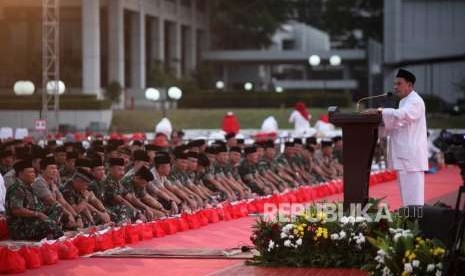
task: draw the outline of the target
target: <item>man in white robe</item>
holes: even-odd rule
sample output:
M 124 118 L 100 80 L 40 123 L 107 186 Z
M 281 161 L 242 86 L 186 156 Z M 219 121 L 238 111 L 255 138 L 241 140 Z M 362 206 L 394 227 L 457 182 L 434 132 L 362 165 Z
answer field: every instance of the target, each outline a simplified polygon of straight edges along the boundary
M 397 96 L 401 99 L 399 105 L 399 109 L 387 108 L 381 108 L 377 110 L 382 114 L 384 126 L 381 130 L 381 134 L 388 137 L 388 167 L 397 171 L 399 184 L 403 206 L 416 205 L 424 205 L 424 172 L 428 170 L 428 157 L 427 132 L 425 110 L 425 105 L 422 99 L 414 90 L 415 77 L 411 72 L 401 69 L 396 76 L 394 84 L 394 89 Z

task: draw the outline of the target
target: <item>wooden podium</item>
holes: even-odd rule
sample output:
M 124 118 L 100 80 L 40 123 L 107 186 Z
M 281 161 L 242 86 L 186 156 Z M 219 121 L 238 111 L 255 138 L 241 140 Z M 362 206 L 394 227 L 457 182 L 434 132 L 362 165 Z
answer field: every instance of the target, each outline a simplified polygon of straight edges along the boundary
M 344 183 L 344 209 L 347 211 L 351 203 L 362 203 L 362 209 L 367 202 L 369 197 L 369 180 L 373 156 L 378 137 L 378 128 L 382 120 L 381 115 L 375 114 L 371 115 L 356 113 L 340 113 L 336 107 L 329 107 L 329 121 L 333 124 L 342 128 L 343 134 L 343 161 L 344 173 L 343 177 Z

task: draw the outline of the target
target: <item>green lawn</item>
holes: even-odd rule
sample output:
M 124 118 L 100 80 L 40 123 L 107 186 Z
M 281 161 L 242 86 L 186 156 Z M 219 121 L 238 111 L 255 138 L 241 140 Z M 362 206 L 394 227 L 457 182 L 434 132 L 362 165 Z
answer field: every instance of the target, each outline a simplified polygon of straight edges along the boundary
M 249 128 L 256 129 L 260 128 L 263 121 L 268 116 L 273 115 L 276 119 L 281 129 L 294 127 L 287 122 L 292 109 L 179 109 L 175 110 L 169 110 L 167 114 L 175 129 L 219 129 L 224 115 L 229 111 L 233 111 L 238 118 L 241 128 L 245 129 Z M 155 126 L 160 120 L 162 116 L 161 111 L 138 110 L 125 110 L 123 111 L 114 111 L 111 127 L 111 131 L 132 132 L 141 131 L 148 132 L 153 131 Z M 428 117 L 428 127 L 433 128 L 465 128 L 465 115 L 459 116 L 436 115 Z M 311 124 L 313 125 L 321 114 L 326 114 L 328 110 L 321 108 L 309 110 L 313 117 Z

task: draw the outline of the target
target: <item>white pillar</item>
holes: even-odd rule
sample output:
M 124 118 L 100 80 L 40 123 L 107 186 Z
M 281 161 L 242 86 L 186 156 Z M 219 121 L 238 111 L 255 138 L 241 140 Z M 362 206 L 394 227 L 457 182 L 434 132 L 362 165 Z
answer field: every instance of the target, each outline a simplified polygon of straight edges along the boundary
M 82 89 L 85 94 L 92 94 L 100 96 L 101 86 L 100 53 L 100 0 L 82 0 L 82 75 Z
M 145 48 L 146 44 L 145 35 L 145 14 L 142 9 L 139 13 L 132 14 L 131 19 L 131 37 L 130 41 L 131 45 L 131 86 L 136 94 L 145 89 L 146 83 L 146 77 L 145 60 L 146 52 Z
M 109 35 L 108 44 L 108 56 L 109 54 L 108 63 L 108 81 L 118 81 L 121 85 L 121 86 L 125 87 L 125 72 L 124 49 L 124 17 L 123 0 L 112 0 L 108 2 L 108 29 Z
M 171 32 L 173 37 L 172 44 L 173 50 L 174 48 L 172 60 L 174 67 L 174 71 L 177 77 L 181 77 L 181 71 L 182 43 L 183 43 L 182 38 L 182 27 L 180 23 L 173 23 L 174 28 L 174 32 Z
M 195 27 L 189 27 L 188 30 L 186 40 L 187 38 L 186 45 L 187 45 L 186 50 L 185 56 L 186 60 L 185 61 L 187 74 L 194 70 L 197 64 L 197 44 L 196 31 Z
M 151 20 L 151 31 L 150 38 L 152 42 L 151 44 L 152 48 L 150 49 L 152 58 L 159 62 L 164 62 L 165 58 L 164 49 L 164 25 L 163 20 L 159 17 L 156 19 Z

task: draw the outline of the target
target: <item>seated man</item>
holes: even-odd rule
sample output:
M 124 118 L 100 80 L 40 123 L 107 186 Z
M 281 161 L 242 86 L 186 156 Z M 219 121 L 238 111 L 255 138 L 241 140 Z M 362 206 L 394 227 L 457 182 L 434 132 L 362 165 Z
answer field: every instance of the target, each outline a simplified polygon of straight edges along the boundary
M 63 166 L 59 171 L 60 177 L 62 182 L 61 184 L 65 183 L 72 177 L 75 172 L 76 166 L 76 161 L 78 158 L 78 154 L 75 152 L 67 152 L 66 154 L 66 158 L 65 162 Z
M 317 163 L 326 175 L 325 176 L 330 179 L 334 179 L 343 176 L 343 169 L 342 165 L 338 163 L 336 159 L 333 156 L 333 146 L 332 141 L 321 141 L 321 149 L 316 155 L 316 159 Z
M 179 214 L 179 206 L 181 206 L 183 201 L 168 188 L 170 184 L 167 178 L 170 174 L 171 166 L 169 154 L 160 152 L 154 158 L 154 166 L 151 170 L 152 175 L 154 176 L 154 180 L 149 183 L 148 182 L 147 191 L 150 195 L 158 200 L 162 204 L 165 209 L 169 209 L 171 214 Z
M 101 203 L 100 208 L 96 208 L 91 202 L 94 197 L 92 193 L 88 189 L 89 184 L 92 180 L 92 175 L 83 169 L 77 169 L 75 174 L 67 181 L 63 187 L 62 192 L 64 198 L 72 207 L 78 215 L 76 217 L 76 221 L 81 221 L 85 227 L 107 223 L 111 222 L 110 220 L 110 216 Z
M 146 189 L 148 182 L 153 181 L 154 179 L 153 175 L 147 167 L 141 166 L 135 173 L 132 178 L 132 181 L 125 186 L 128 191 L 128 193 L 123 197 L 127 200 L 134 206 L 143 212 L 148 221 L 150 221 L 164 217 L 168 215 L 169 211 L 165 210 L 163 206 L 156 200 L 147 193 Z
M 273 184 L 267 181 L 263 181 L 258 168 L 258 157 L 257 148 L 254 146 L 248 146 L 244 150 L 246 157 L 242 162 L 239 168 L 239 172 L 244 183 L 255 193 L 259 195 L 267 195 L 271 194 L 275 191 L 277 191 Z
M 41 240 L 45 238 L 50 239 L 56 239 L 62 236 L 63 232 L 59 223 L 61 216 L 63 212 L 61 207 L 57 204 L 53 205 L 46 209 L 34 194 L 31 186 L 35 179 L 35 171 L 31 162 L 22 160 L 14 164 L 14 168 L 16 175 L 15 183 L 8 188 L 6 198 L 6 210 L 7 220 L 10 236 L 13 240 Z
M 106 208 L 108 208 L 112 216 L 112 221 L 119 224 L 124 223 L 129 223 L 138 219 L 145 220 L 145 218 L 142 213 L 123 197 L 128 193 L 126 188 L 121 184 L 121 180 L 124 174 L 125 166 L 125 160 L 121 158 L 112 158 L 108 161 L 110 166 L 109 173 L 103 184 L 104 190 L 104 204 Z
M 82 221 L 76 221 L 75 219 L 78 215 L 77 213 L 71 206 L 64 198 L 58 187 L 57 182 L 59 174 L 56 163 L 54 157 L 48 157 L 40 161 L 40 174 L 35 180 L 32 186 L 34 194 L 47 206 L 51 206 L 58 204 L 63 207 L 64 214 L 63 221 L 67 229 L 72 229 L 78 227 L 82 229 L 83 225 Z

